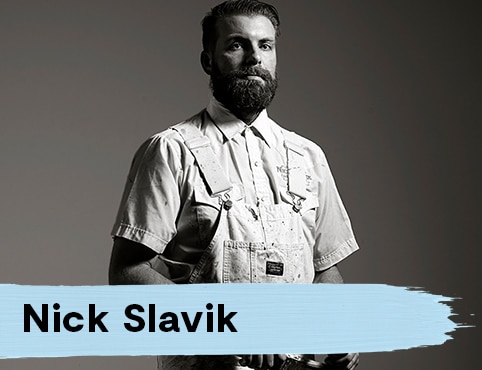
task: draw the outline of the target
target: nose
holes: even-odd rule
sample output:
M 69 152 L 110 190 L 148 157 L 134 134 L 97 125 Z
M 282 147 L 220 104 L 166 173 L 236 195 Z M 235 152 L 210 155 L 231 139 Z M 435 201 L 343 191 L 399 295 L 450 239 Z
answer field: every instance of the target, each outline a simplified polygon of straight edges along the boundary
M 260 52 L 256 47 L 252 47 L 247 53 L 246 58 L 246 64 L 251 65 L 256 65 L 261 64 L 261 56 Z

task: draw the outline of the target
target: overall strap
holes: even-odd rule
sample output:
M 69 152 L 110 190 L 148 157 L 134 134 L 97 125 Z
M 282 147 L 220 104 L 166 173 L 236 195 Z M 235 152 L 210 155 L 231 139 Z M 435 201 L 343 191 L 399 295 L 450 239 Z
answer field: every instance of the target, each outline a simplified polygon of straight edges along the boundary
M 232 186 L 219 163 L 213 150 L 209 139 L 198 129 L 194 123 L 190 121 L 187 121 L 171 128 L 178 132 L 183 139 L 185 144 L 189 149 L 193 155 L 206 182 L 211 196 L 218 196 L 231 190 Z
M 285 131 L 284 134 L 284 142 L 287 152 L 287 161 L 288 183 L 288 191 L 293 198 L 294 204 L 293 209 L 297 212 L 299 212 L 302 206 L 302 202 L 307 198 L 305 165 L 303 148 L 298 144 L 298 140 L 293 132 Z

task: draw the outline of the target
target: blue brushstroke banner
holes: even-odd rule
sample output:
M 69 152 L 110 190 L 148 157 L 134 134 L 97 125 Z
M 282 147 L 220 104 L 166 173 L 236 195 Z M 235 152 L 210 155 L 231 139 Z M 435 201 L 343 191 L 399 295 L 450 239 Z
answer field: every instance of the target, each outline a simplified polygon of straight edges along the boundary
M 333 353 L 387 351 L 442 344 L 452 337 L 448 335 L 459 326 L 450 319 L 453 314 L 447 303 L 453 299 L 411 288 L 374 284 L 200 284 L 196 285 L 147 286 L 45 286 L 0 285 L 0 358 L 135 355 L 272 353 Z

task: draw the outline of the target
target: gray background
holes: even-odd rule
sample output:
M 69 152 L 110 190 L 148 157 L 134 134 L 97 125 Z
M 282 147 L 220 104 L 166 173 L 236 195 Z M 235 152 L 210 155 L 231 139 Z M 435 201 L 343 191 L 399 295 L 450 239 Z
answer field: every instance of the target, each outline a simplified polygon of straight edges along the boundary
M 319 143 L 326 151 L 362 250 L 339 266 L 348 283 L 377 283 L 422 287 L 436 294 L 464 298 L 453 305 L 459 322 L 477 324 L 480 305 L 477 299 L 480 288 L 476 276 L 480 247 L 477 225 L 480 202 L 480 174 L 481 72 L 480 16 L 473 1 L 278 1 L 273 1 L 282 16 L 282 36 L 278 46 L 280 90 L 269 112 L 274 119 Z M 142 140 L 200 110 L 209 101 L 208 79 L 199 66 L 200 38 L 200 18 L 218 1 L 62 1 L 0 0 L 0 230 L 1 236 L 0 283 L 64 285 L 94 285 L 107 283 L 107 269 L 111 246 L 110 231 L 132 155 Z M 441 369 L 468 368 L 476 363 L 480 329 L 458 329 L 453 339 L 442 346 L 364 355 L 359 369 Z M 0 369 L 154 369 L 154 357 L 76 357 L 72 358 L 0 360 Z

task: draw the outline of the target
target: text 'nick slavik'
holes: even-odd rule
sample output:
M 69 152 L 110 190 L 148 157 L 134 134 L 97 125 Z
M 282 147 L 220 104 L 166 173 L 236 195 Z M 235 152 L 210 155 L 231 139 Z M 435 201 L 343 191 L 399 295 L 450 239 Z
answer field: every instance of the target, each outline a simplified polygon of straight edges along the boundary
M 207 302 L 205 311 L 192 312 L 182 311 L 178 313 L 168 311 L 158 314 L 155 304 L 148 304 L 147 310 L 144 306 L 137 304 L 130 304 L 125 308 L 124 313 L 126 320 L 123 325 L 128 332 L 138 332 L 143 331 L 154 332 L 158 331 L 167 332 L 195 332 L 199 331 L 212 332 L 223 332 L 227 331 L 238 332 L 232 321 L 237 312 L 231 312 L 225 313 L 224 304 L 217 304 L 217 310 L 213 310 L 213 304 Z M 76 332 L 82 331 L 95 332 L 109 332 L 104 320 L 110 312 L 96 310 L 95 304 L 89 304 L 87 311 L 83 313 L 75 311 L 62 312 L 60 304 L 54 303 L 50 308 L 48 304 L 41 304 L 40 315 L 31 304 L 24 304 L 24 332 L 39 331 L 44 332 L 59 332 L 63 331 Z

